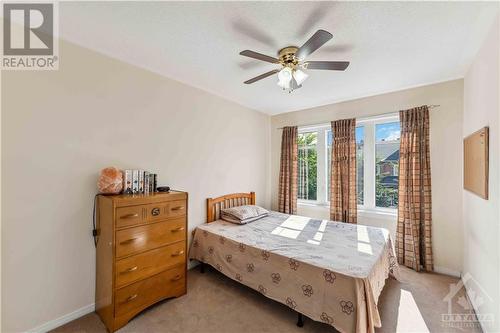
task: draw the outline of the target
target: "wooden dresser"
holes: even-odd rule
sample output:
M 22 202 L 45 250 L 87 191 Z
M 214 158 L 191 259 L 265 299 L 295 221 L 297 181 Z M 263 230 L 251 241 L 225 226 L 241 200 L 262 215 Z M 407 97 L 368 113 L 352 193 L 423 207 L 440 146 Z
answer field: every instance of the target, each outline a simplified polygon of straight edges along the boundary
M 186 294 L 187 212 L 187 193 L 171 191 L 170 193 L 158 193 L 143 195 L 129 195 L 99 196 L 97 206 L 98 236 L 96 266 L 96 310 L 110 333 L 122 327 L 142 310 L 163 299 L 180 296 Z

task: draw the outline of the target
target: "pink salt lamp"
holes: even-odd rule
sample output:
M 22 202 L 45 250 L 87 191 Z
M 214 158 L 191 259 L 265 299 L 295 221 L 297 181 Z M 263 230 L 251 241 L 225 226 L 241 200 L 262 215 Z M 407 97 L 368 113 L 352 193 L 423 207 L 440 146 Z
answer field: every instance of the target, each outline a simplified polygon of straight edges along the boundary
M 121 192 L 123 187 L 123 175 L 121 170 L 117 168 L 113 167 L 108 167 L 101 170 L 97 185 L 100 193 L 105 194 L 117 194 Z

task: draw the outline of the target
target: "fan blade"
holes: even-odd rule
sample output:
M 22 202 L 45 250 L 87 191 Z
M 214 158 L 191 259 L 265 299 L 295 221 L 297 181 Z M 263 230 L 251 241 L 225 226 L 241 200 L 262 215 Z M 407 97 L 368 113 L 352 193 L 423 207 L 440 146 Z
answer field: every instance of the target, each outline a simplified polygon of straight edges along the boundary
M 277 69 L 270 71 L 248 80 L 243 83 L 247 84 L 250 84 L 260 80 L 277 73 L 281 70 L 278 69 Z
M 279 60 L 275 58 L 262 54 L 253 51 L 247 50 L 245 50 L 241 52 L 238 54 L 245 56 L 259 60 L 277 64 L 278 62 L 279 64 Z
M 323 45 L 333 37 L 332 34 L 324 30 L 318 30 L 310 39 L 299 48 L 295 55 L 298 59 L 302 60 L 306 57 L 311 54 Z
M 307 69 L 318 70 L 336 70 L 343 71 L 348 67 L 350 63 L 346 61 L 309 61 L 304 63 L 304 67 Z

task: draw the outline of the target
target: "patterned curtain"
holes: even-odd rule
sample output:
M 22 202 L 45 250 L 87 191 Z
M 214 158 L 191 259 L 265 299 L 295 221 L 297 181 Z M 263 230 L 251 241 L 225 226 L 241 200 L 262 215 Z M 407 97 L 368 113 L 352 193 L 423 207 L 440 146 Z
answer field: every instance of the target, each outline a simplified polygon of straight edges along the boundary
M 297 137 L 298 135 L 298 129 L 295 125 L 294 127 L 284 127 L 282 132 L 281 155 L 279 182 L 279 211 L 288 214 L 296 214 L 297 210 L 297 191 L 298 149 Z
M 334 221 L 340 221 L 352 223 L 357 223 L 356 174 L 356 152 L 355 129 L 355 119 L 345 119 L 331 122 L 333 139 L 331 157 L 330 198 L 330 219 Z
M 422 106 L 413 109 L 400 111 L 401 139 L 400 144 L 399 197 L 398 216 L 396 238 L 396 251 L 398 262 L 417 271 L 424 270 L 433 271 L 433 261 L 431 239 L 431 183 L 429 141 L 429 111 L 427 106 Z

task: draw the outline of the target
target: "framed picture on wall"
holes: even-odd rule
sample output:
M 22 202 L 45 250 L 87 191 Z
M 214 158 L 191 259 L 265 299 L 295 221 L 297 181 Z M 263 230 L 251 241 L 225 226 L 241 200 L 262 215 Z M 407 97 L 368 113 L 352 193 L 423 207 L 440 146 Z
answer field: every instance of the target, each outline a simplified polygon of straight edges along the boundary
M 488 184 L 489 162 L 489 127 L 483 127 L 483 128 L 464 138 L 464 188 L 486 200 L 488 200 Z

